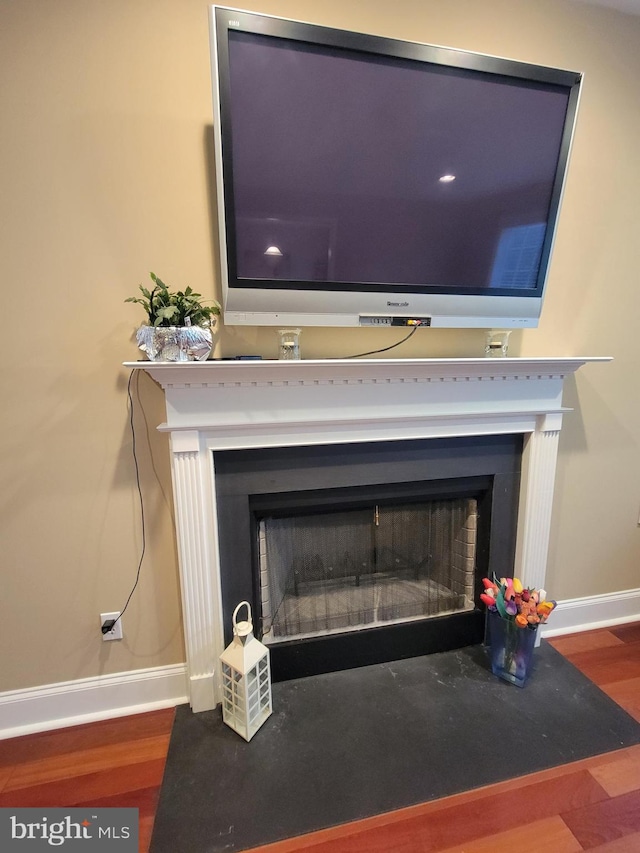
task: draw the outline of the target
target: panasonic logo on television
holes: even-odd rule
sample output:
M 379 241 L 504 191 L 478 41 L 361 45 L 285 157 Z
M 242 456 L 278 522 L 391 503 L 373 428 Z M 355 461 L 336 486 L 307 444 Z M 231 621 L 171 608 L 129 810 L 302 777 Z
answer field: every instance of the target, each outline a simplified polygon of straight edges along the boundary
M 386 303 L 388 307 L 408 307 L 409 305 L 408 301 L 402 302 L 397 302 L 387 301 L 387 303 Z

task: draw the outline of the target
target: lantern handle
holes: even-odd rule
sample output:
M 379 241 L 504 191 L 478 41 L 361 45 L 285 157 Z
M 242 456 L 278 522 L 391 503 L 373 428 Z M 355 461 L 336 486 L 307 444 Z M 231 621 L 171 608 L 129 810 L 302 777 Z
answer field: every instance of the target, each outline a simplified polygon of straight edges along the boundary
M 247 622 L 241 623 L 243 630 L 239 633 L 245 634 L 252 630 L 252 613 L 250 603 L 247 601 L 241 601 L 236 607 L 233 612 L 232 618 L 234 634 L 238 634 L 238 625 L 236 617 L 239 611 L 243 606 L 247 606 Z

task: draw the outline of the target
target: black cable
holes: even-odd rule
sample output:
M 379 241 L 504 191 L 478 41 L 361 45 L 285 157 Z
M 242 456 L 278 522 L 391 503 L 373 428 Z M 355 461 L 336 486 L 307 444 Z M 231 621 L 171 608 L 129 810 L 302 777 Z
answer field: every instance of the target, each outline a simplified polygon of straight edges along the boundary
M 128 380 L 127 391 L 129 406 L 129 419 L 132 438 L 132 452 L 134 463 L 137 489 L 139 497 L 142 532 L 142 548 L 135 581 L 124 607 L 120 612 L 118 617 L 108 626 L 107 631 L 112 631 L 115 624 L 119 621 L 126 610 L 138 584 L 146 550 L 146 528 L 143 497 L 140 481 L 139 467 L 136 449 L 136 439 L 134 422 L 133 399 L 131 391 L 131 387 L 134 370 L 132 370 Z M 392 345 L 373 351 L 348 356 L 345 358 L 357 358 L 380 353 L 393 349 L 411 338 L 420 326 L 416 325 L 411 330 L 408 335 Z
M 413 336 L 419 327 L 419 325 L 415 325 L 409 333 L 399 341 L 389 346 L 376 350 L 344 357 L 348 359 L 353 358 L 357 358 L 376 354 L 388 351 L 402 344 Z
M 127 391 L 129 406 L 129 419 L 132 438 L 132 452 L 134 463 L 137 489 L 139 497 L 142 532 L 142 548 L 135 581 L 124 607 L 108 629 L 110 632 L 126 610 L 140 579 L 141 568 L 144 560 L 146 548 L 146 529 L 143 498 L 140 480 L 139 467 L 136 449 L 136 439 L 134 423 L 133 398 L 131 391 L 131 387 L 134 370 L 131 370 L 127 387 Z

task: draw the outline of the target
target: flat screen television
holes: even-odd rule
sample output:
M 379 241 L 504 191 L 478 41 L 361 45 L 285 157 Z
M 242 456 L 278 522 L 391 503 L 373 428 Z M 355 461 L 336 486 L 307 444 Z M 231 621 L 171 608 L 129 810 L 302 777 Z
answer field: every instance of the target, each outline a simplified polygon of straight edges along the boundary
M 211 26 L 215 146 L 224 321 L 228 324 L 325 326 L 402 325 L 415 318 L 435 327 L 518 328 L 538 325 L 573 135 L 581 81 L 578 73 L 459 50 L 346 31 L 212 5 Z

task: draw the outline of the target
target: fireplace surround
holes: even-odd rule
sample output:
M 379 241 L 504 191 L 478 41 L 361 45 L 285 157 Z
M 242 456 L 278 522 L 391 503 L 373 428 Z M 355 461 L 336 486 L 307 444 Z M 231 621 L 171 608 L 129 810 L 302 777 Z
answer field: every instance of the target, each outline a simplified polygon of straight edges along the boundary
M 270 605 L 260 587 L 261 570 L 268 571 L 268 548 L 260 548 L 260 535 L 272 531 L 271 561 L 279 550 L 296 550 L 284 557 L 290 590 L 281 589 L 273 609 L 280 614 L 284 605 L 298 620 L 302 609 L 302 629 L 287 637 L 262 639 L 271 645 L 272 674 L 275 681 L 414 656 L 479 643 L 483 635 L 483 615 L 479 600 L 482 576 L 510 574 L 514 563 L 522 435 L 502 435 L 329 444 L 214 452 L 220 586 L 225 644 L 230 641 L 231 614 L 237 601 L 250 599 L 254 613 L 261 614 L 261 604 Z M 471 547 L 474 553 L 471 583 L 453 602 L 455 578 L 445 576 Z M 456 543 L 449 515 L 471 501 L 476 509 L 470 531 L 462 531 Z M 331 598 L 321 591 L 320 582 L 331 582 Z M 293 544 L 287 540 L 293 526 L 299 533 Z M 327 624 L 327 606 L 337 624 Z M 460 540 L 468 532 L 475 534 L 470 542 Z M 435 530 L 428 537 L 428 519 Z M 404 594 L 404 609 L 397 601 Z M 345 605 L 353 601 L 356 612 Z
M 365 460 L 411 448 L 415 455 L 405 466 L 429 457 L 441 442 L 471 450 L 480 446 L 504 441 L 522 445 L 521 470 L 509 470 L 512 486 L 519 495 L 515 532 L 490 547 L 496 549 L 495 565 L 507 565 L 530 586 L 544 586 L 557 450 L 563 412 L 562 389 L 564 379 L 586 363 L 607 358 L 570 358 L 306 360 L 300 361 L 218 361 L 195 363 L 128 362 L 125 367 L 145 370 L 164 389 L 167 419 L 158 429 L 169 432 L 186 651 L 191 705 L 195 712 L 212 708 L 220 701 L 219 658 L 228 628 L 225 610 L 243 588 L 235 568 L 224 580 L 225 543 L 238 525 L 221 497 L 228 459 L 241 469 L 258 456 L 268 459 L 289 454 L 359 455 Z M 317 478 L 326 465 L 316 466 L 312 477 L 298 492 L 318 488 Z M 264 494 L 278 494 L 277 486 L 263 489 Z M 459 476 L 483 477 L 486 473 L 468 472 Z M 493 486 L 488 493 L 500 496 L 502 488 Z M 356 478 L 352 488 L 367 486 Z M 267 481 L 281 475 L 267 471 Z M 406 481 L 417 482 L 413 474 Z

